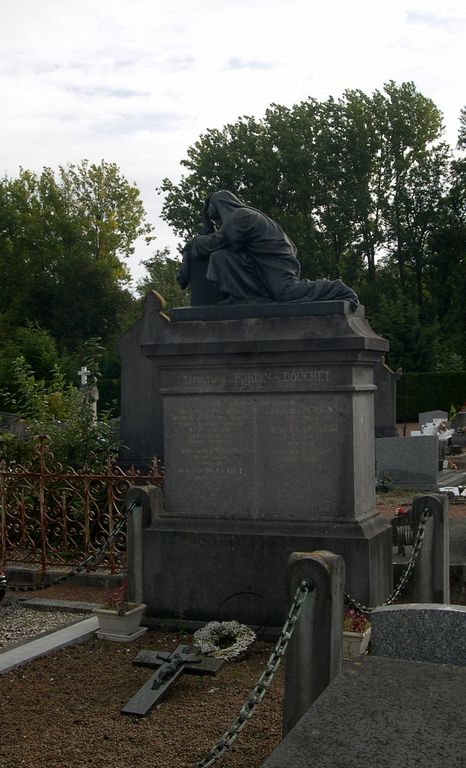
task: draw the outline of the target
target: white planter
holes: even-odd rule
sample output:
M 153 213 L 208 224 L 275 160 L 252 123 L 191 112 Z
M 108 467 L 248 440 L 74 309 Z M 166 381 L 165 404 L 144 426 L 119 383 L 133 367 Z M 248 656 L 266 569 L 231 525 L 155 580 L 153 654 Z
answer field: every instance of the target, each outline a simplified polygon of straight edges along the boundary
M 366 652 L 369 642 L 371 633 L 371 629 L 370 627 L 363 632 L 357 632 L 343 631 L 343 658 L 348 659 L 354 658 L 362 655 Z
M 148 628 L 139 626 L 146 607 L 145 604 L 138 603 L 123 614 L 119 614 L 117 610 L 113 609 L 109 609 L 99 606 L 95 607 L 93 611 L 96 615 L 99 621 L 99 629 L 96 633 L 99 639 L 105 639 L 120 642 L 130 642 L 145 633 Z

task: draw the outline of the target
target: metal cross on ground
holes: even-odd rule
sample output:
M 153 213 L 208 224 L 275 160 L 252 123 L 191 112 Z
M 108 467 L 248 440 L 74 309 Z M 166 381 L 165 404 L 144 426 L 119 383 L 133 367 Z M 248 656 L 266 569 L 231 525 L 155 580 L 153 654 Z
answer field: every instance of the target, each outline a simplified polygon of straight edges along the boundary
M 141 650 L 133 662 L 136 666 L 145 666 L 158 669 L 121 710 L 122 714 L 132 714 L 142 716 L 148 715 L 153 707 L 160 701 L 182 673 L 201 675 L 214 675 L 223 664 L 223 660 L 204 656 L 196 646 L 179 645 L 173 652 Z

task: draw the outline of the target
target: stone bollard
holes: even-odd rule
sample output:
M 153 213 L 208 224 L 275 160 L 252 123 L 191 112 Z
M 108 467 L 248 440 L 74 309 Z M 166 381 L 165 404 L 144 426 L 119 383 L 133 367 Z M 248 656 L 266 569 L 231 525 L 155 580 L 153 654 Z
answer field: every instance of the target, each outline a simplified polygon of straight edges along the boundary
M 163 493 L 159 486 L 145 485 L 147 486 L 132 486 L 128 491 L 126 497 L 126 508 L 136 501 L 136 506 L 128 518 L 127 527 L 127 563 L 128 585 L 128 599 L 133 602 L 143 602 L 143 542 L 142 533 L 144 529 L 150 525 L 153 516 L 158 514 L 158 511 L 163 503 Z
M 413 498 L 412 510 L 415 521 L 415 535 L 424 510 L 428 508 L 431 513 L 427 519 L 424 536 L 412 578 L 412 592 L 411 603 L 439 603 L 448 604 L 450 600 L 449 577 L 448 496 L 438 494 L 427 494 Z
M 343 595 L 345 576 L 345 566 L 341 556 L 323 550 L 310 553 L 293 553 L 288 560 L 287 569 L 287 596 L 290 604 L 302 579 L 309 579 L 313 585 L 313 589 L 303 605 L 301 613 L 288 647 L 285 665 L 285 688 L 283 704 L 283 732 L 285 736 L 334 678 L 341 672 L 343 631 Z

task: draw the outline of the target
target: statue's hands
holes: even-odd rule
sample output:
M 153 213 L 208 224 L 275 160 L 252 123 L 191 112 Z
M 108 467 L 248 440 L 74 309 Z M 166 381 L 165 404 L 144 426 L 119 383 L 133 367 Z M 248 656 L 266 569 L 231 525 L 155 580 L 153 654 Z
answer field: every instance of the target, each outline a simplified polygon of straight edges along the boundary
M 203 226 L 201 230 L 200 234 L 205 235 L 212 234 L 215 230 L 215 225 L 213 221 L 211 220 L 206 212 L 204 212 L 203 217 Z
M 189 243 L 185 245 L 182 251 L 182 262 L 176 276 L 176 279 L 179 285 L 182 290 L 186 289 L 190 283 L 190 268 L 191 244 Z
M 181 289 L 184 290 L 189 286 L 189 280 L 185 274 L 182 268 L 181 267 L 176 277 L 176 279 Z

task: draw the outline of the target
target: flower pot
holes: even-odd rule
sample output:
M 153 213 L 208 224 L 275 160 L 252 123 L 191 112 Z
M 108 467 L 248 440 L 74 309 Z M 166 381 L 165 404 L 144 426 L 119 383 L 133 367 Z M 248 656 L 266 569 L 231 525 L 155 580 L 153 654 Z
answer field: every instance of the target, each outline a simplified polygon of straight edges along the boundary
M 99 622 L 99 629 L 96 633 L 99 639 L 105 639 L 120 642 L 130 642 L 145 633 L 148 628 L 139 626 L 146 607 L 146 604 L 136 603 L 134 604 L 129 604 L 128 610 L 123 613 L 119 613 L 116 609 L 109 609 L 102 606 L 97 606 L 93 610 L 97 617 Z
M 369 643 L 371 632 L 371 628 L 369 627 L 363 632 L 343 631 L 343 658 L 349 659 L 363 655 L 366 651 Z

